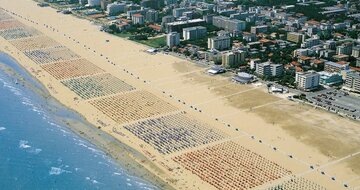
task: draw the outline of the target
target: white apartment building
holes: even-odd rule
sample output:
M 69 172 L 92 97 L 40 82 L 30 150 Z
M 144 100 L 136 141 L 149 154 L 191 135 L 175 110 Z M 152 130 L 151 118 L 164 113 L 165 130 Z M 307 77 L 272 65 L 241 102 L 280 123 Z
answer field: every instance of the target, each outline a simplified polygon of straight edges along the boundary
M 211 49 L 215 49 L 220 51 L 223 50 L 229 49 L 231 46 L 230 37 L 228 36 L 215 36 L 217 37 L 208 38 L 208 48 Z
M 310 71 L 306 72 L 297 72 L 296 74 L 295 81 L 297 85 L 298 88 L 304 90 L 304 91 L 308 91 L 314 89 L 315 89 L 319 86 L 320 80 L 320 74 L 319 74 L 314 71 Z
M 200 26 L 195 26 L 197 27 L 193 27 L 185 28 L 183 30 L 183 39 L 186 40 L 193 40 L 201 38 L 205 36 L 206 36 L 207 31 L 206 27 Z
M 175 46 L 179 45 L 180 41 L 180 34 L 176 32 L 172 32 L 166 35 L 167 46 L 171 48 Z

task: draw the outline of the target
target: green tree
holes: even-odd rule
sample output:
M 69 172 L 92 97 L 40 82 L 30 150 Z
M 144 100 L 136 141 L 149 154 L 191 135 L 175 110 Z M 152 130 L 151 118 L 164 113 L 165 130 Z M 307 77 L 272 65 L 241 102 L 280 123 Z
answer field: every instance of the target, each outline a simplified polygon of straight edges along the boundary
M 115 24 L 113 24 L 109 26 L 109 29 L 116 33 L 120 32 L 118 28 Z

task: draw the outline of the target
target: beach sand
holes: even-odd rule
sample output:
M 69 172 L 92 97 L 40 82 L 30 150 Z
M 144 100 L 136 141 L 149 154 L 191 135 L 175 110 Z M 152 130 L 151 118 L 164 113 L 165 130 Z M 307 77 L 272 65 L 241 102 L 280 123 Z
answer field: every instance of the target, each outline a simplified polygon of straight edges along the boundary
M 92 124 L 143 155 L 138 157 L 129 151 L 129 159 L 136 160 L 138 168 L 145 168 L 155 183 L 160 183 L 158 179 L 163 180 L 163 189 L 202 189 L 231 188 L 221 182 L 230 179 L 241 181 L 245 179 L 236 176 L 238 167 L 231 169 L 243 160 L 257 158 L 264 172 L 282 171 L 278 174 L 259 182 L 264 176 L 258 175 L 254 168 L 243 172 L 255 175 L 253 181 L 246 182 L 248 188 L 263 189 L 276 185 L 283 184 L 290 179 L 297 179 L 302 189 L 315 184 L 329 189 L 343 189 L 346 182 L 351 187 L 357 187 L 360 183 L 360 154 L 360 123 L 269 94 L 264 86 L 234 84 L 226 76 L 210 76 L 205 73 L 206 68 L 172 56 L 163 54 L 152 55 L 145 52 L 148 47 L 99 31 L 97 26 L 86 20 L 82 20 L 69 15 L 58 14 L 53 8 L 40 8 L 32 0 L 2 0 L 0 5 L 3 9 L 20 15 L 11 15 L 19 22 L 40 32 L 25 33 L 20 30 L 6 33 L 7 40 L 0 38 L 1 50 L 11 55 L 49 90 L 52 96 L 68 107 L 80 113 Z M 212 163 L 205 164 L 206 171 L 200 172 L 202 167 L 198 168 L 187 166 L 187 161 L 179 158 L 186 158 L 186 155 L 198 155 L 207 154 L 210 159 L 217 158 L 217 154 L 210 154 L 206 150 L 214 150 L 221 145 L 226 147 L 222 153 L 233 157 L 218 158 L 226 164 L 221 168 L 231 168 L 220 173 L 229 175 L 228 179 L 224 176 L 217 179 L 218 168 Z M 31 47 L 23 45 L 15 38 L 41 38 L 42 44 L 31 43 Z M 82 64 L 75 64 L 78 59 L 86 59 L 91 65 L 92 71 L 81 69 Z M 152 129 L 146 134 L 135 131 L 133 127 L 145 126 L 146 122 Z M 121 151 L 116 145 L 107 145 L 106 150 L 115 154 Z M 123 82 L 108 78 L 101 80 L 95 76 L 108 76 L 108 73 Z M 72 70 L 52 69 L 65 66 L 74 62 Z M 63 85 L 65 80 L 72 80 L 71 84 L 73 91 Z M 19 25 L 13 24 L 4 26 L 0 24 L 0 28 L 13 28 Z M 192 119 L 185 122 L 178 114 L 183 114 Z M 167 122 L 180 123 L 176 126 L 159 124 Z M 151 142 L 150 138 L 161 139 L 160 143 Z M 200 158 L 190 157 L 195 162 L 201 162 Z M 245 154 L 233 150 L 244 150 L 238 146 L 244 147 Z M 171 138 L 177 139 L 174 144 L 169 144 Z M 250 168 L 250 162 L 246 161 L 243 165 Z M 221 134 L 221 138 L 215 138 L 214 133 Z M 97 89 L 100 94 L 86 88 Z M 243 157 L 238 163 L 233 159 Z M 205 134 L 205 140 L 198 137 Z M 173 135 L 162 135 L 166 132 Z M 334 175 L 337 180 L 331 180 Z M 118 104 L 115 100 L 123 101 Z M 233 188 L 240 188 L 234 184 Z M 281 170 L 275 169 L 281 166 Z

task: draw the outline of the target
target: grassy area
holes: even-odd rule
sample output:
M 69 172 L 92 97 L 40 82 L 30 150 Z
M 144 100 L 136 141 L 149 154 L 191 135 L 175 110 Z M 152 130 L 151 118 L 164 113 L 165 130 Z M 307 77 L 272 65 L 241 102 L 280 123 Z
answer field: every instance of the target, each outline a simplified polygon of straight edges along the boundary
M 115 33 L 113 34 L 119 37 L 126 38 L 127 38 L 131 36 L 132 36 L 132 34 L 124 32 L 120 32 L 122 33 Z
M 138 41 L 138 42 L 146 45 L 151 47 L 158 48 L 165 46 L 166 46 L 166 38 L 164 35 L 163 37 L 153 38 L 151 39 Z

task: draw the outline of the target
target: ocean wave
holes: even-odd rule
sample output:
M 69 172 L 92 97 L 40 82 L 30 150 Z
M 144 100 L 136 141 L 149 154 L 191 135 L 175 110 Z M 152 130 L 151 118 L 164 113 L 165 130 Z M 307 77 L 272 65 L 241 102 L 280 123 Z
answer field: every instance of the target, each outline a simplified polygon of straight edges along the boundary
M 39 148 L 35 148 L 31 146 L 28 144 L 29 142 L 25 140 L 20 140 L 19 144 L 19 148 L 22 149 L 27 149 L 25 150 L 29 153 L 36 154 L 38 154 L 43 150 Z
M 39 115 L 42 114 L 46 117 L 49 117 L 47 116 L 46 116 L 44 111 L 43 109 L 39 107 L 34 104 L 33 103 L 30 99 L 24 96 L 23 96 L 21 100 L 21 103 L 24 105 L 28 106 L 32 108 L 32 112 L 33 111 L 39 114 Z
M 32 102 L 29 98 L 25 97 L 22 97 L 21 99 L 23 104 L 26 105 L 33 106 Z
M 21 90 L 8 83 L 4 82 L 3 84 L 4 85 L 2 86 L 7 88 L 16 95 L 19 96 L 21 96 L 22 95 Z
M 39 148 L 34 148 L 36 149 L 32 149 L 28 151 L 29 153 L 38 154 L 43 150 Z
M 147 183 L 144 179 L 134 176 L 133 176 L 126 174 L 129 177 L 127 178 L 126 179 L 127 183 L 128 182 L 132 181 L 134 183 L 142 189 L 148 190 L 152 190 L 157 189 L 157 187 L 153 185 Z
M 29 102 L 30 104 L 31 101 L 32 100 L 26 97 L 22 97 L 22 100 L 26 102 Z
M 34 106 L 31 102 L 25 101 L 20 102 L 24 105 L 30 106 Z
M 87 148 L 88 146 L 83 143 L 77 143 L 77 145 Z
M 91 177 L 86 177 L 85 179 L 93 183 L 94 184 L 102 184 L 100 182 L 94 179 L 89 178 Z
M 62 163 L 63 162 L 62 158 L 58 158 L 56 161 L 59 163 Z
M 49 170 L 49 175 L 59 175 L 63 173 L 71 173 L 71 172 L 58 167 L 51 167 L 50 172 Z
M 0 127 L 0 131 L 6 130 L 6 128 L 4 127 Z
M 115 175 L 122 176 L 124 174 L 122 173 L 114 172 L 113 174 Z
M 140 189 L 151 190 L 157 189 L 154 185 L 154 188 L 149 187 L 145 186 L 141 186 Z M 145 183 L 145 185 L 146 185 L 146 184 Z
M 79 143 L 77 143 L 77 145 L 87 148 L 87 149 L 92 151 L 94 153 L 99 154 L 103 153 L 101 151 L 91 147 L 81 142 Z
M 28 145 L 28 141 L 24 140 L 20 140 L 19 144 L 19 148 L 21 149 L 25 149 L 32 148 L 30 147 L 32 146 Z
M 101 161 L 99 161 L 98 164 L 103 165 L 110 167 L 110 165 Z
M 14 86 L 7 82 L 3 81 L 3 87 L 5 87 L 9 89 L 16 89 Z
M 48 125 L 49 124 L 54 127 L 55 127 L 62 132 L 62 133 L 71 135 L 71 133 L 63 128 L 62 126 L 57 124 L 50 121 L 48 121 Z
M 44 113 L 44 112 L 41 108 L 34 106 L 32 107 L 32 111 L 33 111 L 39 114 L 39 115 Z
M 87 148 L 93 152 L 93 153 L 97 153 L 100 154 L 101 152 L 101 151 L 91 147 L 89 147 Z

